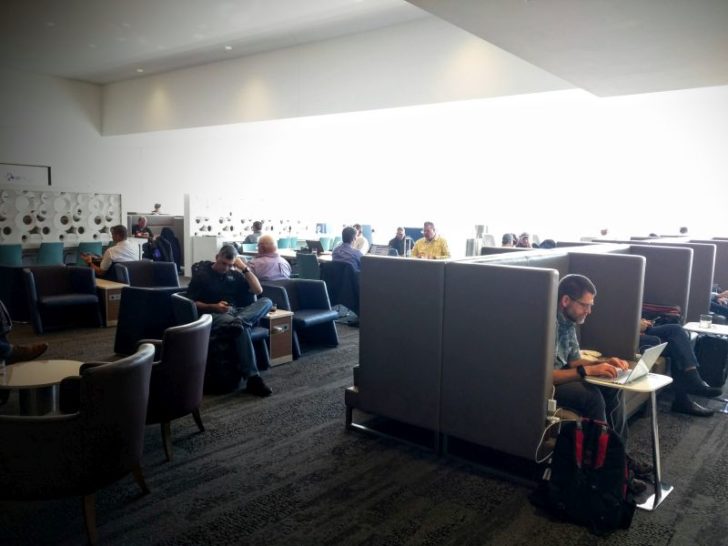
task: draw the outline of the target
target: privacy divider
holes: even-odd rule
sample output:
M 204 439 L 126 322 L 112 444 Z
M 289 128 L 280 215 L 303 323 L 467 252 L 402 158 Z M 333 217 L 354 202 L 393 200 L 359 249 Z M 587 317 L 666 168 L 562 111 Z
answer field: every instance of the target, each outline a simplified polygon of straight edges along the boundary
M 715 238 L 717 239 L 694 239 L 689 242 L 696 243 L 713 244 L 716 246 L 716 250 L 714 274 L 714 278 L 713 282 L 719 285 L 724 290 L 728 290 L 728 240 Z
M 444 339 L 441 408 L 441 429 L 443 433 L 504 452 L 527 458 L 532 457 L 544 428 L 546 404 L 551 392 L 555 338 L 556 290 L 559 274 L 553 269 L 483 264 L 451 263 L 446 267 Z
M 364 411 L 435 431 L 439 431 L 439 405 L 442 359 L 442 341 L 445 269 L 446 263 L 442 261 L 391 258 L 366 255 L 362 260 L 362 270 L 360 278 L 360 345 L 357 407 Z

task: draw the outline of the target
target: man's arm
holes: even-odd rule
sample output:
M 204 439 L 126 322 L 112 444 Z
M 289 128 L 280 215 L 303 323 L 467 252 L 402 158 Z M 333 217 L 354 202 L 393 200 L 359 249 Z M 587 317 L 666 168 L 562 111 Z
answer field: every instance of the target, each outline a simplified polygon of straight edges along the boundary
M 263 291 L 262 287 L 258 279 L 251 269 L 247 265 L 238 255 L 234 263 L 234 267 L 241 271 L 249 287 L 249 292 L 256 295 L 260 295 Z
M 583 359 L 570 360 L 567 368 L 557 369 L 553 370 L 553 383 L 556 385 L 582 380 L 577 368 L 583 366 L 585 376 L 605 378 L 612 378 L 616 377 L 620 369 L 627 369 L 629 366 L 627 362 L 621 359 L 614 357 L 609 357 L 611 358 L 594 361 Z

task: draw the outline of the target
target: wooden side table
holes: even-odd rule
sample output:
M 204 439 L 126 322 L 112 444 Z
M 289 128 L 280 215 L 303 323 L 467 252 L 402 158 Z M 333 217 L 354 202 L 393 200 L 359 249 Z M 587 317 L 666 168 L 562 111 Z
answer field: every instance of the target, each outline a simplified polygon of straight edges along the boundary
M 104 325 L 107 327 L 117 325 L 122 289 L 128 285 L 116 282 L 97 278 L 96 283 L 97 292 L 99 297 Z
M 264 319 L 268 323 L 269 337 L 270 365 L 275 366 L 293 361 L 292 346 L 292 322 L 293 312 L 278 309 L 269 313 Z

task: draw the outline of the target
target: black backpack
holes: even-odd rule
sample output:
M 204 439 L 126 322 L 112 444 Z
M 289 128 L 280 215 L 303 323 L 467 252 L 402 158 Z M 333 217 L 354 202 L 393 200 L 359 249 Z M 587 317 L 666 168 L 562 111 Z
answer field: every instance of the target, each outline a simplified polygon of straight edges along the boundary
M 531 501 L 561 519 L 588 526 L 594 534 L 605 535 L 618 528 L 629 529 L 635 509 L 635 501 L 630 489 L 630 481 L 625 448 L 619 436 L 603 422 L 584 418 L 580 420 L 563 422 L 549 464 L 537 489 L 531 496 Z

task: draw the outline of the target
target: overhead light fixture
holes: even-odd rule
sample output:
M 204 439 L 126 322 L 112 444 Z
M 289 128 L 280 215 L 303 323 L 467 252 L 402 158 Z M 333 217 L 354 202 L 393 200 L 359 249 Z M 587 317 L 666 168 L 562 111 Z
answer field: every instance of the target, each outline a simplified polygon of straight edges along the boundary
M 233 47 L 229 45 L 224 46 L 224 48 L 226 51 L 229 51 L 233 49 Z
M 142 68 L 137 68 L 136 71 L 138 73 L 143 73 L 144 71 L 144 69 Z

